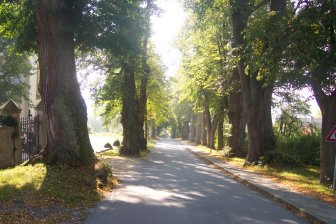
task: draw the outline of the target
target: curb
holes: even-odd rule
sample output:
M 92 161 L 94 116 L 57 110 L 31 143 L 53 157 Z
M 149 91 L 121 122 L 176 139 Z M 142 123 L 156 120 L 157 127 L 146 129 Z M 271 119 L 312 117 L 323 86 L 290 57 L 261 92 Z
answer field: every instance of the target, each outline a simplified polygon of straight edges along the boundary
M 328 223 L 316 216 L 310 213 L 306 210 L 297 205 L 294 204 L 289 202 L 284 199 L 273 193 L 268 191 L 262 187 L 258 186 L 253 183 L 252 183 L 247 180 L 242 178 L 219 165 L 200 154 L 187 147 L 184 148 L 200 159 L 206 163 L 213 166 L 217 169 L 228 175 L 233 179 L 255 191 L 260 193 L 267 198 L 278 203 L 283 207 L 301 217 L 303 217 L 309 222 L 315 224 L 328 224 Z

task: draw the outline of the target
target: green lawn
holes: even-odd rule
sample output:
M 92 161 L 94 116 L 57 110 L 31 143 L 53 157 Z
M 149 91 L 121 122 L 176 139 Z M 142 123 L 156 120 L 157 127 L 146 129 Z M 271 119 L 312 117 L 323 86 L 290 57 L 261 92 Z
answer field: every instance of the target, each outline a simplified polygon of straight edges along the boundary
M 71 218 L 72 211 L 78 211 L 81 215 L 85 210 L 85 208 L 91 207 L 102 198 L 106 191 L 98 187 L 97 183 L 98 179 L 96 176 L 96 166 L 90 166 L 74 168 L 69 167 L 65 168 L 45 165 L 39 162 L 38 164 L 25 166 L 21 165 L 16 167 L 0 170 L 0 203 L 2 206 L 0 213 L 0 223 L 60 223 Z M 52 212 L 43 218 L 39 218 L 31 214 L 30 210 L 36 208 L 41 208 Z M 106 185 L 110 185 L 109 190 L 111 190 L 113 184 L 116 184 L 116 180 L 112 177 Z

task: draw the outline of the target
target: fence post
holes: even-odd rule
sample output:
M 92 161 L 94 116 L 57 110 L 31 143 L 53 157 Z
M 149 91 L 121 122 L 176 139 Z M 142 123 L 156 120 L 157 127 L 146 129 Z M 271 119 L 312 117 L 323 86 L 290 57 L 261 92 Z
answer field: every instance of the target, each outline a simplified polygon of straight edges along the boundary
M 5 151 L 3 152 L 5 156 L 6 155 L 10 156 L 12 158 L 12 162 L 8 161 L 4 161 L 4 164 L 6 164 L 9 166 L 14 166 L 21 163 L 22 161 L 21 143 L 19 127 L 18 125 L 17 130 L 9 129 L 7 129 L 11 132 L 9 136 L 13 136 L 11 135 L 16 131 L 18 131 L 18 136 L 14 139 L 12 139 L 12 145 L 4 146 Z M 0 114 L 5 115 L 9 115 L 16 119 L 19 125 L 20 120 L 20 116 L 21 110 L 13 100 L 10 100 L 0 107 Z M 3 158 L 2 159 L 6 159 L 6 156 Z M 9 155 L 11 154 L 12 156 Z

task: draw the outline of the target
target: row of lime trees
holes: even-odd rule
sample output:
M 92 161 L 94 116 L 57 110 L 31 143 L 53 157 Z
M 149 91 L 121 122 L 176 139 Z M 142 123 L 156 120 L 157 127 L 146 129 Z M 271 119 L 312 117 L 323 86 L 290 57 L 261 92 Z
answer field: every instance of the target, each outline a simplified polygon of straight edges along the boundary
M 225 0 L 183 1 L 189 16 L 187 22 L 180 34 L 177 43 L 182 55 L 180 69 L 174 78 L 165 78 L 165 68 L 157 55 L 150 40 L 151 30 L 151 16 L 159 14 L 160 10 L 154 0 L 108 1 L 25 0 L 0 3 L 0 17 L 2 22 L 0 31 L 2 55 L 5 59 L 1 66 L 7 71 L 8 77 L 27 73 L 25 57 L 29 54 L 37 54 L 40 73 L 40 92 L 45 113 L 48 117 L 47 126 L 48 144 L 45 151 L 46 162 L 53 164 L 86 164 L 92 162 L 94 156 L 90 146 L 87 125 L 87 116 L 77 79 L 77 70 L 83 69 L 96 76 L 96 81 L 85 89 L 90 89 L 96 104 L 96 113 L 102 116 L 105 126 L 110 127 L 119 122 L 122 127 L 121 152 L 126 155 L 138 154 L 147 148 L 147 140 L 168 131 L 172 138 L 179 137 L 204 144 L 211 148 L 223 149 L 228 146 L 232 155 L 243 156 L 248 164 L 258 163 L 262 159 L 270 162 L 299 163 L 319 165 L 321 169 L 321 182 L 326 185 L 333 180 L 335 159 L 334 145 L 324 141 L 335 124 L 336 96 L 335 79 L 336 23 L 335 2 L 331 0 L 288 1 L 284 0 L 258 1 Z M 303 88 L 309 88 L 321 110 L 322 130 L 312 125 L 304 125 L 299 118 L 309 114 L 307 102 L 296 93 Z M 16 87 L 21 91 L 25 89 L 24 84 L 10 78 L 1 80 L 1 85 Z M 8 97 L 8 93 L 21 96 L 19 91 L 8 90 L 1 93 Z M 95 128 L 91 123 L 90 130 L 95 132 Z

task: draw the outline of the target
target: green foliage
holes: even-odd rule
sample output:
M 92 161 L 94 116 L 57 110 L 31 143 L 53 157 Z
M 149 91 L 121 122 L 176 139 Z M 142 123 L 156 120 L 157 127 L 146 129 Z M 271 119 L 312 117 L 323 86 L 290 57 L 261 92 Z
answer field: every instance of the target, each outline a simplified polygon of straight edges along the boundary
M 112 122 L 114 118 L 119 117 L 122 109 L 122 94 L 124 90 L 122 87 L 122 75 L 121 70 L 118 64 L 111 66 L 111 62 L 116 57 L 107 57 L 99 57 L 104 64 L 103 65 L 106 69 L 100 77 L 91 87 L 91 91 L 95 100 L 98 113 L 103 117 L 105 126 L 106 125 Z M 168 104 L 169 102 L 169 82 L 165 79 L 164 72 L 165 70 L 157 55 L 153 53 L 153 49 L 149 47 L 148 58 L 148 64 L 150 72 L 147 89 L 147 115 L 148 119 L 154 119 L 157 125 L 161 125 L 167 121 L 170 112 Z M 136 85 L 139 86 L 140 84 L 143 71 L 139 59 L 135 63 L 136 71 Z M 137 93 L 137 98 L 139 94 Z
M 37 50 L 36 33 L 36 28 L 34 23 L 35 19 L 35 0 L 9 1 L 5 0 L 0 3 L 0 34 L 2 37 L 11 39 L 15 38 L 15 48 L 19 51 L 26 51 Z
M 13 44 L 12 40 L 0 38 L 0 90 L 1 88 L 0 95 L 0 104 L 5 102 L 10 99 L 17 101 L 21 101 L 22 97 L 27 98 L 27 94 L 28 88 L 24 81 L 30 74 L 32 67 L 30 63 L 27 55 L 23 54 L 19 54 L 15 52 L 13 48 Z
M 17 120 L 13 117 L 9 115 L 0 115 L 0 127 L 2 126 L 13 127 L 15 131 L 11 134 L 13 135 L 11 137 L 13 141 L 14 140 L 19 137 L 19 124 Z
M 114 56 L 121 61 L 131 55 L 138 54 L 138 55 L 142 52 L 141 45 L 142 38 L 145 31 L 145 25 L 144 10 L 142 6 L 144 0 L 134 0 L 126 1 L 122 0 L 112 1 L 106 0 L 100 1 L 94 0 L 90 0 L 83 10 L 83 16 L 81 17 L 80 30 L 77 34 L 77 42 L 81 49 L 90 51 L 96 48 L 108 50 L 109 52 L 113 52 Z
M 293 158 L 303 164 L 312 165 L 319 165 L 320 159 L 320 144 L 321 138 L 320 134 L 314 133 L 310 133 L 312 134 L 299 135 L 288 137 L 284 137 L 279 139 L 277 144 L 277 148 L 276 150 L 277 152 L 281 152 L 291 156 Z
M 211 114 L 219 113 L 221 101 L 223 97 L 232 91 L 236 91 L 238 86 L 232 79 L 232 71 L 236 61 L 232 55 L 231 40 L 230 15 L 227 0 L 217 0 L 215 1 L 185 1 L 186 8 L 190 9 L 188 21 L 180 35 L 178 46 L 182 54 L 182 61 L 176 81 L 174 92 L 175 97 L 173 110 L 175 114 L 177 123 L 188 122 L 193 114 L 203 111 L 207 107 L 209 107 Z M 171 125 L 176 126 L 174 122 Z
M 274 106 L 276 110 L 280 110 L 279 114 L 276 120 L 278 126 L 277 131 L 279 136 L 290 136 L 295 135 L 300 133 L 303 127 L 303 123 L 299 117 L 305 117 L 311 114 L 310 107 L 306 101 L 302 100 L 302 96 L 298 95 L 295 91 L 288 91 L 288 88 L 283 90 L 278 90 L 277 93 L 278 99 L 274 101 Z
M 302 3 L 291 23 L 291 34 L 289 37 L 293 43 L 290 46 L 291 53 L 295 62 L 295 67 L 298 69 L 304 69 L 306 72 L 306 76 L 319 80 L 322 84 L 323 91 L 328 95 L 334 91 L 336 85 L 335 81 L 336 57 L 336 33 L 335 29 L 336 19 L 336 15 L 334 12 L 336 8 L 336 2 L 332 0 L 311 0 Z
M 288 16 L 287 14 L 283 15 L 276 12 L 268 12 L 266 8 L 262 8 L 257 11 L 254 16 L 251 17 L 245 35 L 245 46 L 243 46 L 243 53 L 244 61 L 246 62 L 249 73 L 257 72 L 257 80 L 263 80 L 264 85 L 270 84 L 277 80 L 284 74 L 286 69 L 281 62 L 286 48 L 289 44 L 289 39 L 284 38 L 288 30 L 287 26 Z
M 164 72 L 165 72 L 165 67 L 161 64 L 159 56 L 153 53 L 153 49 L 149 48 L 150 50 L 148 56 L 148 64 L 150 68 L 151 73 L 148 81 L 147 92 L 147 120 L 154 119 L 157 126 L 158 125 L 162 125 L 167 122 L 169 117 L 171 117 L 171 111 L 169 106 L 171 93 L 170 95 L 170 88 L 169 90 L 171 84 L 169 80 L 166 80 Z
M 263 157 L 261 157 L 261 160 L 263 165 L 278 166 L 288 166 L 286 167 L 298 165 L 298 160 L 297 162 L 296 158 L 291 155 L 281 151 L 275 151 L 271 150 L 273 151 L 267 151 Z
M 0 115 L 0 126 L 5 126 L 9 127 L 18 128 L 18 124 L 17 120 L 13 117 L 9 115 Z
M 99 182 L 100 182 L 104 185 L 106 185 L 108 181 L 109 178 L 112 178 L 112 167 L 110 163 L 106 161 L 102 161 L 97 165 L 96 170 L 96 177 L 97 177 Z

